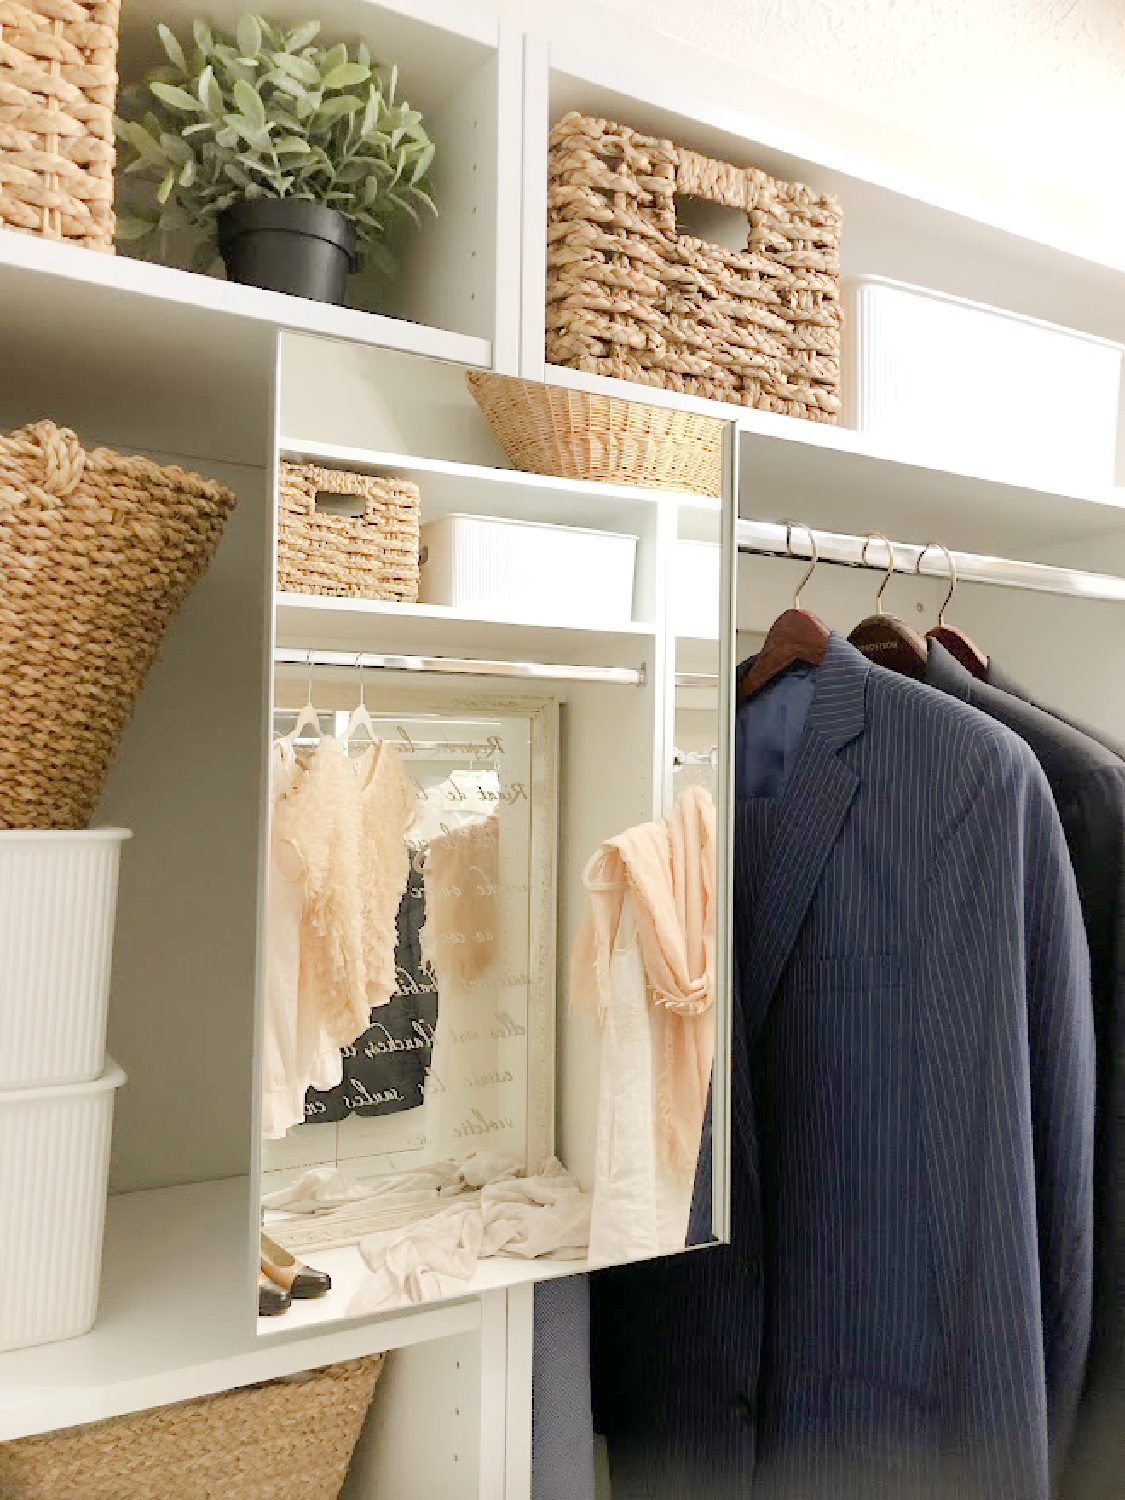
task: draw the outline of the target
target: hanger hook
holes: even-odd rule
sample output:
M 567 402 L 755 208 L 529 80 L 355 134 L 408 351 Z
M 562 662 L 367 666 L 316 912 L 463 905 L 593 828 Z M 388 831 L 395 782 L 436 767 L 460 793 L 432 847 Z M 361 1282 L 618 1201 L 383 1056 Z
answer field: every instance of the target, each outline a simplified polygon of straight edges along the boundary
M 881 616 L 883 612 L 882 599 L 886 588 L 895 570 L 895 553 L 890 539 L 880 532 L 873 531 L 866 534 L 861 555 L 861 566 L 867 566 L 867 553 L 870 542 L 874 540 L 880 540 L 885 544 L 888 550 L 888 564 L 882 581 L 877 591 L 875 603 L 875 616 Z
M 359 676 L 359 707 L 366 709 L 365 698 L 364 669 L 363 664 L 363 653 L 357 653 L 356 660 L 356 665 Z
M 313 685 L 314 663 L 313 653 L 311 649 L 307 652 L 308 670 L 307 695 L 307 706 L 313 706 Z
M 944 619 L 945 611 L 949 607 L 957 586 L 957 574 L 954 559 L 948 548 L 943 543 L 936 541 L 931 541 L 921 550 L 916 560 L 915 574 L 920 575 L 920 567 L 922 559 L 929 550 L 936 548 L 942 551 L 947 561 L 949 572 L 949 587 L 943 602 L 938 611 L 938 626 L 943 627 L 945 623 Z
M 803 522 L 787 520 L 782 523 L 786 530 L 786 549 L 788 557 L 797 557 L 792 548 L 792 532 L 795 526 L 807 534 L 810 544 L 811 560 L 807 570 L 793 594 L 793 609 L 800 609 L 800 597 L 811 578 L 818 564 L 819 559 L 817 545 L 813 529 Z

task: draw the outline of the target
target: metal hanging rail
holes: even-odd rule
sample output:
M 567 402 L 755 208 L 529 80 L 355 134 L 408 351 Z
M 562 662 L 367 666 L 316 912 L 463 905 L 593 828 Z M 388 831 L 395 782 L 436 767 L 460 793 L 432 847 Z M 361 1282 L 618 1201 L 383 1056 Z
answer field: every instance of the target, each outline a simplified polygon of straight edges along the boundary
M 274 664 L 296 666 L 314 669 L 382 670 L 431 673 L 454 676 L 485 676 L 519 680 L 569 681 L 629 686 L 643 686 L 646 681 L 646 668 L 611 667 L 468 659 L 441 656 L 431 657 L 280 648 L 274 651 Z
M 959 552 L 950 550 L 958 583 L 976 583 L 1058 595 L 1125 603 L 1125 578 L 1048 565 Z M 753 520 L 738 520 L 737 543 L 740 554 L 791 557 L 797 560 L 809 561 L 808 528 L 802 523 L 772 523 Z M 819 563 L 884 571 L 887 567 L 886 547 L 881 538 L 836 533 L 812 529 Z M 901 573 L 949 579 L 949 570 L 945 555 L 936 541 L 927 546 L 892 540 L 894 569 Z

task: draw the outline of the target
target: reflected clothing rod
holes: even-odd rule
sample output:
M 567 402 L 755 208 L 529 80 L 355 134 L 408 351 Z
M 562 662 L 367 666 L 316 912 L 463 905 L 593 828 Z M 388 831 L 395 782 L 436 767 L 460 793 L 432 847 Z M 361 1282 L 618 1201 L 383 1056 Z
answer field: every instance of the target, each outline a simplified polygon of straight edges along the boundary
M 442 656 L 432 657 L 279 648 L 274 651 L 274 664 L 318 669 L 381 670 L 430 673 L 457 676 L 485 676 L 521 680 L 570 681 L 641 687 L 646 683 L 646 668 L 611 667 L 468 659 Z
M 966 553 L 950 550 L 958 583 L 976 583 L 1058 595 L 1125 603 L 1125 578 L 1075 570 L 1057 566 Z M 741 554 L 788 557 L 809 561 L 808 531 L 803 523 L 778 524 L 753 520 L 738 520 L 737 547 Z M 819 562 L 885 572 L 887 565 L 886 547 L 881 539 L 813 530 Z M 920 558 L 925 554 L 920 570 L 921 577 L 949 578 L 948 565 L 936 539 L 929 546 L 892 540 L 895 572 L 914 575 Z M 862 555 L 866 544 L 866 562 Z

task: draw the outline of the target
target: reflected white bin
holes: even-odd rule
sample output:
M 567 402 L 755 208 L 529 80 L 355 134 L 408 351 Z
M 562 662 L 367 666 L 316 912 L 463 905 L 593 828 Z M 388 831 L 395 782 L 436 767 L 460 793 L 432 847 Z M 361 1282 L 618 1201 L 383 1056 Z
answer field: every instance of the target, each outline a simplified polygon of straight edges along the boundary
M 637 537 L 581 528 L 454 513 L 420 527 L 425 550 L 421 578 L 420 602 L 449 606 L 465 611 L 535 623 L 610 629 L 632 622 Z
M 0 1351 L 83 1335 L 93 1326 L 97 1311 L 115 1090 L 125 1082 L 124 1071 L 108 1057 L 103 1072 L 96 1080 L 57 1087 L 0 1091 Z
M 1072 330 L 918 287 L 870 275 L 844 281 L 843 422 L 886 443 L 890 450 L 924 463 L 1064 490 L 1097 489 L 1113 485 L 1116 471 L 1122 346 Z
M 0 1089 L 43 1086 L 95 1079 L 101 1073 L 105 1059 L 106 1025 L 121 844 L 131 836 L 129 830 L 112 828 L 87 831 L 0 830 Z

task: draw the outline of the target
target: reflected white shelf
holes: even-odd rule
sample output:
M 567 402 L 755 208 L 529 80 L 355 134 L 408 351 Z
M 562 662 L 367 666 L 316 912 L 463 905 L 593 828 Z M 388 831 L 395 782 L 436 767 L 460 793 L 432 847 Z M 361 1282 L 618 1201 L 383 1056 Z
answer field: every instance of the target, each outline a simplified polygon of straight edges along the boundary
M 719 514 L 722 500 L 688 492 L 539 475 L 524 471 L 410 456 L 284 435 L 279 441 L 280 456 L 288 461 L 325 464 L 368 473 L 391 475 L 414 482 L 421 490 L 424 523 L 452 513 L 470 513 L 607 530 L 636 527 L 660 505 Z
M 547 625 L 503 616 L 464 613 L 446 606 L 346 599 L 291 593 L 276 594 L 276 646 L 286 648 L 433 655 L 494 655 L 502 659 L 556 661 L 580 664 L 632 664 L 638 650 L 649 649 L 655 635 L 652 625 L 634 622 L 607 629 L 582 625 Z M 624 651 L 627 661 L 607 660 Z
M 475 1330 L 480 1327 L 480 1303 L 472 1299 L 364 1321 L 314 1335 L 294 1318 L 287 1330 L 305 1337 L 265 1340 L 255 1337 L 249 1180 L 239 1178 L 124 1195 L 110 1199 L 105 1244 L 101 1306 L 95 1330 L 81 1338 L 0 1354 L 0 1440 L 60 1429 L 205 1395 L 408 1344 Z

